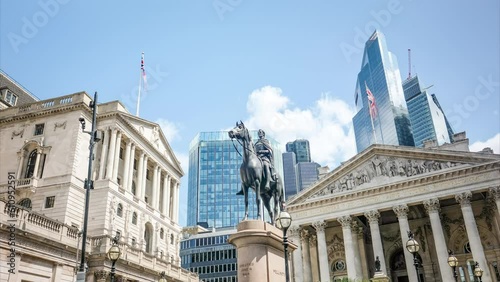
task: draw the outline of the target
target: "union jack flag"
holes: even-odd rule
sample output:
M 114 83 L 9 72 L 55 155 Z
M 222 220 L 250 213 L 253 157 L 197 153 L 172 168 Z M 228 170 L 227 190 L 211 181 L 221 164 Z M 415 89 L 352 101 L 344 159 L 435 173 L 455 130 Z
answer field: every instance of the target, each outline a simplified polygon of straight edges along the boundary
M 142 52 L 141 59 L 141 68 L 143 80 L 145 87 L 147 84 L 147 79 L 145 70 L 144 65 L 144 52 Z
M 368 87 L 365 80 L 365 85 L 366 89 L 367 97 L 370 103 L 369 108 L 370 115 L 372 119 L 376 118 L 377 114 L 376 104 L 374 95 L 372 93 Z

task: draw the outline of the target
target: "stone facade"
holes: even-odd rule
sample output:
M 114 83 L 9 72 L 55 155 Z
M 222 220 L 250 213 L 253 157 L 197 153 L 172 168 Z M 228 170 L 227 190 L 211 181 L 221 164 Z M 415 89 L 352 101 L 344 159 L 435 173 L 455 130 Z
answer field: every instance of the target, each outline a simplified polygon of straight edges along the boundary
M 0 173 L 0 244 L 0 281 L 73 281 L 80 261 L 81 239 L 85 198 L 84 181 L 87 175 L 90 135 L 82 131 L 79 119 L 83 118 L 86 122 L 87 130 L 91 127 L 92 111 L 89 105 L 91 98 L 82 92 L 48 100 L 0 110 L 0 156 L 1 160 Z M 129 114 L 118 101 L 98 105 L 97 129 L 103 133 L 102 138 L 95 146 L 92 173 L 95 187 L 90 194 L 86 249 L 87 267 L 87 281 L 102 281 L 109 274 L 111 263 L 105 255 L 111 245 L 111 238 L 120 233 L 119 245 L 122 254 L 116 265 L 116 277 L 123 281 L 158 281 L 160 272 L 165 272 L 168 281 L 198 281 L 198 276 L 181 268 L 179 257 L 179 244 L 181 236 L 181 228 L 178 223 L 180 178 L 185 174 L 158 125 Z M 11 250 L 9 243 L 14 244 L 13 271 L 5 267 L 10 260 Z
M 375 258 L 379 256 L 381 272 L 377 275 L 387 275 L 393 282 L 406 281 L 417 282 L 417 271 L 414 265 L 414 257 L 405 248 L 408 237 L 408 231 L 412 231 L 421 248 L 417 255 L 419 275 L 427 282 L 439 281 L 446 282 L 454 280 L 452 268 L 447 264 L 448 249 L 453 251 L 459 263 L 456 269 L 460 281 L 474 281 L 473 271 L 476 260 L 484 271 L 482 281 L 498 281 L 500 275 L 497 264 L 500 258 L 500 155 L 483 152 L 479 153 L 445 150 L 438 148 L 428 149 L 382 145 L 373 145 L 338 167 L 308 189 L 287 201 L 287 210 L 293 218 L 290 237 L 299 247 L 293 254 L 294 281 L 341 281 L 346 278 L 356 281 L 373 278 L 375 273 Z

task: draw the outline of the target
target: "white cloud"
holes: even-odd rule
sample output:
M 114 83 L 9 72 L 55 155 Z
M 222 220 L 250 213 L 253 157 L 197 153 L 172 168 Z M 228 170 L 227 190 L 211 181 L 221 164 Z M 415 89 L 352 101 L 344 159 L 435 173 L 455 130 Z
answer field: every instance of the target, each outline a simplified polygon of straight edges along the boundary
M 483 142 L 481 141 L 477 141 L 470 145 L 469 147 L 471 152 L 478 152 L 482 150 L 487 147 L 491 148 L 495 154 L 499 154 L 500 152 L 500 133 L 497 133 L 496 135 L 489 139 Z
M 156 123 L 160 126 L 162 131 L 166 138 L 169 143 L 177 139 L 180 139 L 179 130 L 179 125 L 165 119 L 160 118 L 156 120 Z
M 249 129 L 264 129 L 268 135 L 281 143 L 285 152 L 285 143 L 299 139 L 307 139 L 310 143 L 312 160 L 322 165 L 327 165 L 332 169 L 356 154 L 355 139 L 351 121 L 355 112 L 353 108 L 343 101 L 334 97 L 328 93 L 322 94 L 313 107 L 307 108 L 293 107 L 289 98 L 282 95 L 282 89 L 270 86 L 265 87 L 252 91 L 247 102 L 247 111 L 250 116 L 245 123 Z

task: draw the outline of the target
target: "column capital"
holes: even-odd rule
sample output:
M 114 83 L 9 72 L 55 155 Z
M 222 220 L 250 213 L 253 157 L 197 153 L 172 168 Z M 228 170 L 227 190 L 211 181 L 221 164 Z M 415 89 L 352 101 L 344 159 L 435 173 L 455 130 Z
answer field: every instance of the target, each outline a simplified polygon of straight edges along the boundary
M 377 210 L 372 210 L 364 213 L 365 216 L 368 220 L 370 224 L 373 223 L 374 223 L 378 224 L 380 216 L 380 212 Z
M 402 204 L 402 205 L 393 206 L 393 210 L 399 219 L 400 218 L 407 218 L 407 216 L 409 209 L 407 205 L 406 204 Z
M 309 239 L 309 246 L 311 247 L 315 247 L 317 244 L 317 236 L 314 234 L 312 234 Z
M 426 209 L 427 213 L 438 212 L 440 211 L 440 204 L 438 199 L 436 198 L 433 198 L 423 201 L 424 208 Z
M 458 203 L 460 203 L 461 206 L 470 206 L 470 201 L 472 197 L 472 193 L 469 191 L 468 191 L 455 195 L 455 198 Z
M 318 232 L 324 232 L 324 231 L 326 227 L 326 222 L 323 220 L 319 221 L 317 221 L 312 223 L 312 225 L 316 230 Z
M 351 229 L 352 219 L 350 215 L 345 215 L 347 216 L 343 216 L 337 219 L 337 220 L 340 224 L 341 222 L 342 228 L 344 228 Z
M 305 229 L 302 229 L 300 232 L 300 239 L 303 241 L 308 241 L 310 237 L 309 231 Z
M 489 192 L 494 200 L 500 200 L 500 186 L 495 186 L 497 187 L 493 187 L 489 188 Z
M 131 147 L 133 143 L 132 142 L 130 139 L 128 139 L 124 142 L 126 143 L 126 147 Z
M 300 237 L 300 233 L 301 229 L 298 225 L 292 225 L 288 230 L 289 236 L 292 237 Z
M 103 270 L 99 270 L 94 272 L 94 275 L 98 281 L 99 280 L 106 279 L 109 273 L 107 271 Z

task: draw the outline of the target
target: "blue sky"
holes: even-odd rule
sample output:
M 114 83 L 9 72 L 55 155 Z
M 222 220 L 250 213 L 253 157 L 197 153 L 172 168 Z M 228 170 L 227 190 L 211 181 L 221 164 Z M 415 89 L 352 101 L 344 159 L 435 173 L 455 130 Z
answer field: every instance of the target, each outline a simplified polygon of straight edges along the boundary
M 42 0 L 38 1 L 0 1 L 0 68 L 43 100 L 84 90 L 90 94 L 98 90 L 101 102 L 120 100 L 134 113 L 140 70 L 140 54 L 144 51 L 149 87 L 141 102 L 141 118 L 159 122 L 187 172 L 188 145 L 197 132 L 227 129 L 241 119 L 251 128 L 261 128 L 283 143 L 304 137 L 311 141 L 313 160 L 332 168 L 356 154 L 351 121 L 354 111 L 354 88 L 362 57 L 363 44 L 376 27 L 386 35 L 388 48 L 397 56 L 403 80 L 408 74 L 407 48 L 411 48 L 412 74 L 417 73 L 426 86 L 434 85 L 429 91 L 436 94 L 456 132 L 466 130 L 474 151 L 489 146 L 500 153 L 499 83 L 500 79 L 500 2 L 496 0 L 473 1 L 422 1 L 400 0 L 378 1 L 291 1 L 230 0 L 186 1 L 106 1 Z M 185 210 L 187 180 L 183 177 L 181 204 Z M 185 222 L 185 213 L 181 211 L 181 224 Z

